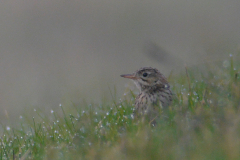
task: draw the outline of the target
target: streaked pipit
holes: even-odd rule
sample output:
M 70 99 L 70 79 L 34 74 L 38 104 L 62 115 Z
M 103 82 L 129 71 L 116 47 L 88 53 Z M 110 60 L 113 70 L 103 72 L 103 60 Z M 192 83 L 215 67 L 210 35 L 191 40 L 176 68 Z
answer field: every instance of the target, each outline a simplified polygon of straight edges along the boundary
M 120 76 L 122 77 L 132 79 L 140 90 L 140 94 L 137 97 L 135 101 L 135 106 L 134 117 L 146 117 L 150 120 L 148 121 L 152 124 L 155 124 L 155 120 L 159 115 L 160 112 L 162 108 L 164 108 L 168 107 L 172 100 L 172 93 L 170 89 L 170 86 L 167 81 L 163 74 L 160 73 L 157 69 L 149 67 L 145 67 L 138 70 L 132 74 L 125 74 Z

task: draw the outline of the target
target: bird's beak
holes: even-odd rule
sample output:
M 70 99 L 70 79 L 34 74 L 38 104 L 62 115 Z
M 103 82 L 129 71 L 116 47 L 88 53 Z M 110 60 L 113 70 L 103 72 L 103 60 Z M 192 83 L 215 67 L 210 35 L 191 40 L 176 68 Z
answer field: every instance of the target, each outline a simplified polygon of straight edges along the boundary
M 135 80 L 133 79 L 137 79 L 137 77 L 133 74 L 123 74 L 125 75 L 121 75 L 121 77 L 132 79 Z

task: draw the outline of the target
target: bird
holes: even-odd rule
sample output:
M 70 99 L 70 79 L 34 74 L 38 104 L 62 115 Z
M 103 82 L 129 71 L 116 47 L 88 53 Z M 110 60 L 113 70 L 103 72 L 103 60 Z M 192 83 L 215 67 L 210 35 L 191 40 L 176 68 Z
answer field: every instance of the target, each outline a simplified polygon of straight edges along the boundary
M 160 113 L 161 113 L 162 109 L 166 108 L 171 104 L 173 95 L 168 82 L 164 75 L 157 70 L 156 68 L 148 67 L 143 67 L 131 74 L 124 74 L 119 76 L 133 80 L 135 84 L 140 91 L 139 95 L 136 97 L 135 101 L 135 105 L 133 113 L 134 119 L 135 117 L 140 118 L 141 116 L 144 122 L 146 118 L 150 124 L 155 125 L 156 125 L 156 118 L 159 117 Z

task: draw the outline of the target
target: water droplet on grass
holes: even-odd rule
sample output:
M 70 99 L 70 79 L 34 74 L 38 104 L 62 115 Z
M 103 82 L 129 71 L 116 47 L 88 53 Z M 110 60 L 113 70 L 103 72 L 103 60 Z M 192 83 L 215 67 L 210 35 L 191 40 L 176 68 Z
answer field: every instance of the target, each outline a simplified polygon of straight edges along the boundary
M 85 132 L 85 128 L 83 127 L 79 129 L 81 130 L 80 131 L 83 133 Z
M 134 119 L 134 115 L 132 114 L 131 113 L 131 118 Z

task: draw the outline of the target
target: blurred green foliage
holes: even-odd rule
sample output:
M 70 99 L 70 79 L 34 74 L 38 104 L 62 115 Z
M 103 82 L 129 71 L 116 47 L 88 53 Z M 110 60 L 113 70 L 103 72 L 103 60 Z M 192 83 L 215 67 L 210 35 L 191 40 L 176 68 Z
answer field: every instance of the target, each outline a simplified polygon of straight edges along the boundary
M 127 89 L 122 99 L 117 101 L 113 101 L 111 105 L 67 106 L 60 106 L 62 110 L 62 116 L 51 110 L 51 116 L 47 116 L 40 111 L 36 110 L 36 115 L 24 117 L 20 118 L 21 128 L 17 129 L 2 125 L 5 130 L 1 138 L 1 142 L 0 159 L 116 159 L 213 159 L 239 159 L 240 155 L 240 77 L 239 72 L 240 64 L 231 57 L 229 60 L 212 64 L 202 64 L 202 66 L 186 67 L 186 72 L 181 73 L 176 75 L 172 74 L 169 78 L 175 98 L 172 104 L 168 109 L 163 111 L 155 127 L 141 123 L 133 119 L 131 115 L 134 105 L 134 100 L 135 96 L 131 90 Z M 203 65 L 205 69 L 200 69 Z

